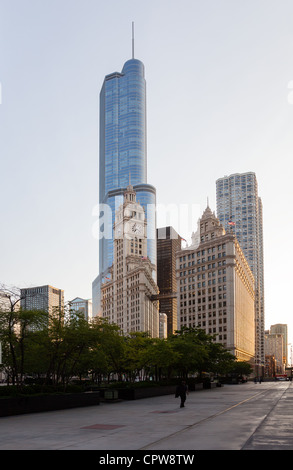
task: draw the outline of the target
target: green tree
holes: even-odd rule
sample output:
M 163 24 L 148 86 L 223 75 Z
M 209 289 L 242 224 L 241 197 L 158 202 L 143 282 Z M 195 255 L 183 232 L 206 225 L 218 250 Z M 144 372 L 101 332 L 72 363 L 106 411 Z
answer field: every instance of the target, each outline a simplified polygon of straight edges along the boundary
M 11 309 L 10 311 L 0 311 L 0 339 L 4 353 L 3 356 L 3 364 L 10 373 L 10 377 L 13 384 L 17 385 L 17 387 L 22 387 L 23 383 L 26 362 L 30 353 L 32 339 L 34 335 L 34 330 L 43 329 L 47 323 L 48 317 L 45 311 L 27 310 L 20 309 L 18 310 Z
M 237 376 L 242 378 L 244 376 L 248 376 L 253 373 L 253 368 L 250 363 L 249 363 L 245 361 L 235 361 L 233 365 L 232 363 L 228 371 L 229 373 Z
M 129 334 L 124 336 L 124 345 L 125 345 L 123 366 L 126 376 L 129 381 L 133 381 L 140 375 L 142 371 L 146 371 L 148 364 L 148 354 L 146 354 L 149 350 L 152 340 L 148 333 L 142 332 L 130 332 Z
M 212 373 L 216 375 L 223 375 L 228 372 L 235 361 L 235 357 L 220 343 L 214 342 L 210 340 L 207 345 L 208 355 L 208 359 L 203 363 L 202 368 L 207 372 Z
M 76 375 L 80 376 L 88 373 L 88 352 L 93 343 L 93 335 L 89 324 L 82 314 L 75 313 L 75 315 L 63 325 L 63 334 L 62 343 L 59 352 L 60 366 L 58 370 L 62 383 L 66 386 L 71 378 Z
M 122 335 L 119 327 L 115 324 L 111 323 L 106 319 L 97 316 L 93 321 L 91 326 L 94 331 L 94 347 L 93 356 L 96 356 L 96 361 L 94 364 L 94 360 L 91 361 L 92 373 L 98 374 L 101 373 L 105 373 L 105 367 L 108 375 L 108 380 L 112 374 L 117 374 L 119 379 L 122 380 L 125 349 L 125 343 L 123 335 Z
M 180 355 L 179 361 L 176 361 L 175 364 L 181 376 L 187 378 L 189 373 L 197 373 L 199 377 L 203 376 L 203 373 L 211 373 L 218 374 L 226 372 L 234 362 L 235 358 L 226 350 L 222 344 L 215 342 L 215 337 L 211 335 L 206 334 L 204 330 L 198 328 L 186 327 L 182 327 L 181 330 L 176 331 L 170 340 L 174 344 L 174 348 Z
M 203 363 L 208 359 L 208 351 L 206 346 L 207 342 L 207 336 L 201 329 L 182 327 L 181 329 L 176 331 L 174 335 L 171 336 L 169 340 L 173 346 L 175 352 L 177 352 L 177 360 L 175 360 L 174 366 L 178 371 L 179 375 L 182 377 L 187 378 L 189 373 L 202 372 Z
M 155 381 L 159 381 L 164 377 L 170 378 L 175 364 L 179 362 L 181 358 L 181 353 L 174 350 L 174 344 L 166 339 L 153 338 L 143 353 L 145 357 L 144 360 L 145 367 L 149 372 L 153 372 L 155 377 Z

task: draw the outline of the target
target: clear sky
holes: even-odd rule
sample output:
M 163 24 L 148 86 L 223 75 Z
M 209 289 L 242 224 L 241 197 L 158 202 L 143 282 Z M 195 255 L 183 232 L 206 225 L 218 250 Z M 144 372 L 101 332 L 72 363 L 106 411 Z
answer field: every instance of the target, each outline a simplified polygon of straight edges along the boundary
M 195 205 L 199 211 L 193 222 L 194 230 L 208 198 L 210 207 L 216 211 L 216 179 L 233 173 L 251 171 L 256 173 L 264 210 L 266 328 L 275 323 L 288 323 L 289 341 L 293 343 L 292 288 L 292 227 L 293 73 L 293 0 L 147 0 L 0 0 L 0 77 L 2 102 L 0 106 L 0 135 L 1 179 L 0 282 L 21 287 L 48 284 L 64 289 L 67 301 L 77 296 L 91 298 L 91 283 L 98 273 L 98 240 L 93 237 L 93 226 L 97 219 L 92 212 L 98 201 L 99 94 L 105 75 L 122 69 L 124 62 L 131 57 L 131 24 L 135 22 L 135 57 L 144 62 L 147 82 L 148 182 L 157 188 L 157 200 L 159 204 Z M 182 226 L 176 228 L 184 238 L 190 238 L 190 229 Z

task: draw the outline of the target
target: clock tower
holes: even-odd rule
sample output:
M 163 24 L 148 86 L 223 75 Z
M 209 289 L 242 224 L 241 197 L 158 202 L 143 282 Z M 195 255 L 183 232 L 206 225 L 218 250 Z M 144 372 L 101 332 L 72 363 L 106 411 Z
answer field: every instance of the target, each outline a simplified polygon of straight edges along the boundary
M 119 326 L 124 333 L 132 331 L 140 331 L 149 332 L 152 337 L 159 337 L 159 312 L 157 296 L 159 292 L 158 288 L 153 278 L 153 272 L 156 268 L 147 256 L 147 222 L 144 209 L 136 199 L 136 193 L 130 184 L 124 194 L 124 200 L 116 212 L 114 226 L 114 260 L 111 270 L 111 277 L 102 287 L 102 315 Z
M 147 235 L 147 223 L 144 208 L 136 200 L 136 193 L 131 185 L 129 185 L 124 194 L 124 202 L 118 209 L 115 214 L 114 233 L 114 245 L 122 245 L 119 242 L 123 241 L 124 254 L 135 254 L 143 256 L 147 256 L 147 245 L 146 241 Z M 117 246 L 115 251 L 117 250 Z

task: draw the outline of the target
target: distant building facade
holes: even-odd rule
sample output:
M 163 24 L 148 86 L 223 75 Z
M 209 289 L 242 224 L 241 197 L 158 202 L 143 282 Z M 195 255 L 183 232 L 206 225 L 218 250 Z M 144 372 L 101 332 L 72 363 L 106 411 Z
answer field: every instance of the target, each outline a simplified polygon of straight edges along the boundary
M 64 291 L 60 289 L 47 285 L 43 286 L 34 287 L 28 288 L 24 288 L 20 290 L 20 294 L 21 298 L 20 303 L 20 308 L 28 310 L 43 310 L 49 313 L 53 313 L 55 309 L 64 310 Z
M 270 329 L 270 333 L 273 334 L 282 334 L 283 336 L 283 355 L 284 353 L 283 359 L 283 363 L 287 366 L 289 365 L 288 356 L 288 325 L 286 324 L 274 324 L 276 325 L 271 325 Z
M 254 366 L 255 342 L 254 301 L 254 277 L 237 240 L 234 234 L 230 232 L 226 233 L 219 221 L 208 206 L 199 222 L 199 228 L 198 241 L 177 253 L 178 322 L 179 326 L 198 327 L 204 330 L 207 334 L 216 335 L 215 341 L 220 343 L 236 356 L 237 360 L 250 362 Z
M 167 315 L 163 313 L 159 312 L 159 336 L 161 339 L 166 338 L 167 338 L 168 334 L 167 333 Z
M 267 377 L 275 377 L 276 373 L 276 360 L 274 355 L 272 354 L 265 354 L 265 367 L 264 376 Z
M 157 282 L 160 293 L 159 296 L 159 311 L 166 314 L 167 318 L 167 336 L 174 334 L 178 327 L 177 316 L 177 291 L 176 268 L 176 254 L 181 248 L 181 238 L 172 226 L 157 229 Z
M 275 369 L 277 374 L 283 374 L 285 370 L 284 355 L 284 348 L 283 350 L 284 339 L 282 334 L 274 333 L 270 333 L 269 331 L 265 331 L 265 355 L 269 355 L 274 356 L 275 360 Z
M 124 194 L 124 201 L 116 213 L 114 228 L 114 262 L 109 272 L 108 278 L 105 279 L 101 289 L 102 311 L 102 316 L 120 327 L 122 332 L 127 333 L 138 331 L 147 332 L 153 337 L 159 337 L 159 311 L 157 298 L 159 291 L 153 277 L 153 272 L 156 268 L 147 255 L 147 222 L 144 208 L 136 200 L 136 193 L 130 184 Z
M 92 319 L 92 303 L 91 299 L 84 299 L 77 297 L 76 298 L 70 301 L 69 304 L 71 312 L 72 315 L 74 312 L 81 313 L 83 314 L 85 319 L 90 322 Z

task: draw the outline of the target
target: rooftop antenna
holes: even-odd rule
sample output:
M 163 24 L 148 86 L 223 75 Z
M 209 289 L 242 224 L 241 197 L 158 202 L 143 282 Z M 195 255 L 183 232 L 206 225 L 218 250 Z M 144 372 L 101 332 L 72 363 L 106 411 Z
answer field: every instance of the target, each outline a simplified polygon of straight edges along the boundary
M 132 22 L 132 59 L 134 59 L 134 22 Z

